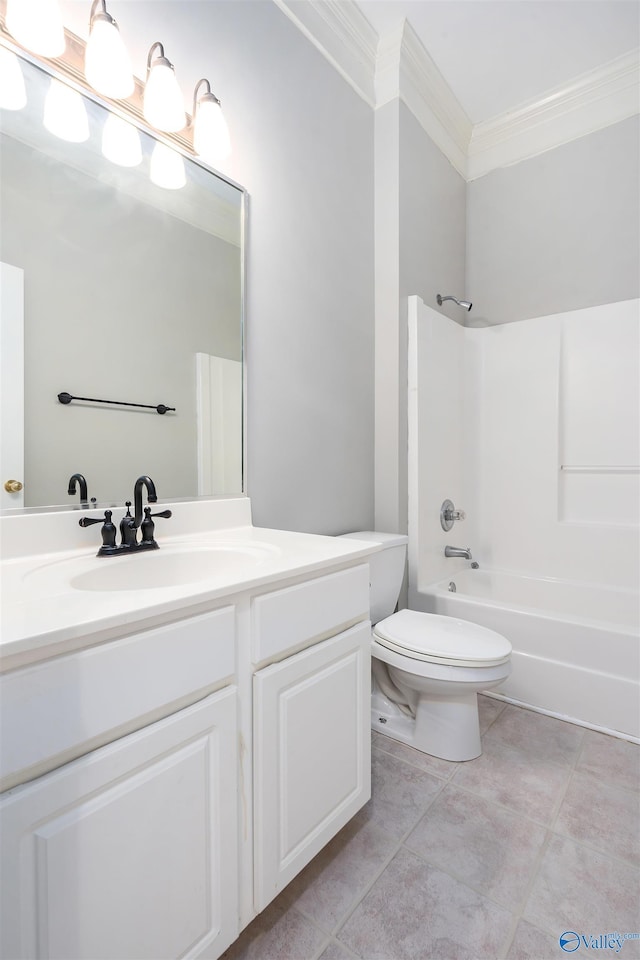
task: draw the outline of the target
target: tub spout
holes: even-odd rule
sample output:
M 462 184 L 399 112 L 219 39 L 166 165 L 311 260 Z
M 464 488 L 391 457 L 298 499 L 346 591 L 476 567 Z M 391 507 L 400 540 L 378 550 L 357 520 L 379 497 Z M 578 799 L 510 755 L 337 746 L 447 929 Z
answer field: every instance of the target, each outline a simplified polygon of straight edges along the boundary
M 445 556 L 449 558 L 463 558 L 469 560 L 473 559 L 470 548 L 462 548 L 446 545 L 444 552 Z

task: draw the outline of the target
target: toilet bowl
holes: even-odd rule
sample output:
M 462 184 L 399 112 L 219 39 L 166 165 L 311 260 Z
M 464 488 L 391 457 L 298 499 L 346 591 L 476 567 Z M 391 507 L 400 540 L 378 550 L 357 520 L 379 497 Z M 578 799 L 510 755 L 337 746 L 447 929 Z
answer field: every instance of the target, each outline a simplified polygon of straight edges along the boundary
M 403 610 L 374 625 L 372 632 L 372 728 L 433 756 L 450 761 L 470 760 L 481 754 L 477 693 L 494 687 L 509 677 L 511 644 L 499 634 L 471 622 L 433 614 Z
M 406 610 L 394 613 L 405 568 L 407 536 L 364 531 L 344 535 L 352 538 L 378 542 L 383 549 L 369 558 L 372 632 L 372 728 L 432 756 L 451 761 L 470 760 L 481 754 L 477 693 L 495 687 L 509 676 L 511 645 L 505 637 L 472 622 L 435 614 Z

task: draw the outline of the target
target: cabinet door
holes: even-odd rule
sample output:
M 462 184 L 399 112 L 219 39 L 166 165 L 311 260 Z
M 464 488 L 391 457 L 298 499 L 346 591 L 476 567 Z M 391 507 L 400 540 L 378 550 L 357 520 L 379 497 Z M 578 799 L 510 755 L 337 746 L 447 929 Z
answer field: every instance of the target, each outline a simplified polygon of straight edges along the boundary
M 254 678 L 255 908 L 260 912 L 370 798 L 370 624 L 366 622 L 257 673 Z
M 237 834 L 236 689 L 232 687 L 8 793 L 0 799 L 1 887 L 2 925 L 1 957 L 57 960 L 134 960 L 186 957 L 216 958 L 238 934 L 237 887 Z

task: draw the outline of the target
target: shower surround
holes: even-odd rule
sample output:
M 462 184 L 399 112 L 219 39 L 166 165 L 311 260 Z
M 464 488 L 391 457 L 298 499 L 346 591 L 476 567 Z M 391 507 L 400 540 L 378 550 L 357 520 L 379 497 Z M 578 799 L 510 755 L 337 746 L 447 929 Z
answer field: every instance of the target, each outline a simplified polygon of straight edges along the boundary
M 627 301 L 497 326 L 461 327 L 412 296 L 409 303 L 409 605 L 414 609 L 449 613 L 506 633 L 514 646 L 513 673 L 497 693 L 560 716 L 632 737 L 640 737 L 639 540 L 640 468 L 640 383 L 638 331 L 639 300 Z M 467 518 L 446 534 L 440 527 L 439 510 L 445 497 L 466 511 Z M 468 546 L 481 569 L 471 571 L 469 561 L 444 558 L 445 545 Z M 453 579 L 458 590 L 454 595 L 446 588 Z

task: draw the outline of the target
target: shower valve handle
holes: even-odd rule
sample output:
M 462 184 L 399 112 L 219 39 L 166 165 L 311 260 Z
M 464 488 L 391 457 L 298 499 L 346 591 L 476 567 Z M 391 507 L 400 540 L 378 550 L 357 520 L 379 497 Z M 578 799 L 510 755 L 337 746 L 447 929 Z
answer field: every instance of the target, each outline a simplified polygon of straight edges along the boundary
M 447 532 L 451 530 L 455 521 L 463 520 L 467 517 L 465 511 L 456 509 L 452 501 L 448 499 L 442 503 L 440 514 L 440 520 L 442 528 Z

